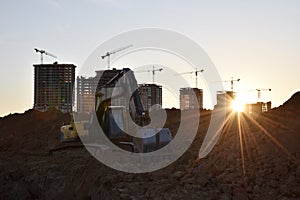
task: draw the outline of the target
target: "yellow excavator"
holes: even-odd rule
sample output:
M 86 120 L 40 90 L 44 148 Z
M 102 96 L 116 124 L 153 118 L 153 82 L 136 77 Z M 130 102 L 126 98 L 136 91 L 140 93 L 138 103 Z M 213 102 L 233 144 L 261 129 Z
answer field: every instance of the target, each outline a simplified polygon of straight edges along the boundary
M 132 136 L 126 133 L 128 129 L 129 124 L 128 115 L 135 124 L 142 127 L 150 123 L 151 120 L 144 110 L 141 100 L 140 94 L 137 83 L 132 70 L 125 68 L 119 70 L 115 69 L 104 71 L 98 83 L 95 95 L 95 113 L 96 117 L 92 117 L 93 115 L 87 120 L 83 121 L 77 120 L 61 127 L 61 142 L 78 141 L 79 139 L 79 135 L 80 133 L 80 138 L 85 137 L 93 139 L 94 130 L 90 130 L 91 124 L 97 122 L 100 126 L 108 139 L 113 143 L 121 148 L 125 149 L 132 152 L 151 152 L 163 147 L 173 139 L 170 130 L 167 128 L 144 129 L 141 134 L 145 135 L 149 135 L 149 137 L 140 138 Z M 129 105 L 122 104 L 126 98 L 130 99 Z M 117 94 L 114 94 L 114 89 L 118 91 Z M 119 102 L 117 106 L 115 102 Z
M 88 121 L 76 121 L 76 124 L 73 120 L 67 125 L 63 125 L 60 129 L 61 133 L 60 138 L 61 142 L 68 142 L 79 141 L 79 133 L 81 134 L 80 136 L 88 136 L 88 131 L 87 127 Z M 71 118 L 73 119 L 73 117 Z

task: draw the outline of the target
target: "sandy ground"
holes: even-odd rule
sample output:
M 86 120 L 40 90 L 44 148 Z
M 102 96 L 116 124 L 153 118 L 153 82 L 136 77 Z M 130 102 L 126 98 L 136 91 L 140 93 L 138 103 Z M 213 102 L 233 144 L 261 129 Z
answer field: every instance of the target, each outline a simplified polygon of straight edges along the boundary
M 211 153 L 205 158 L 195 162 L 210 120 L 210 111 L 201 111 L 201 120 L 197 136 L 188 151 L 175 162 L 166 168 L 151 173 L 139 174 L 132 174 L 116 171 L 102 164 L 95 159 L 83 148 L 73 148 L 54 152 L 49 156 L 49 149 L 61 145 L 59 141 L 59 129 L 62 124 L 70 122 L 70 115 L 51 110 L 43 113 L 36 111 L 30 110 L 22 114 L 13 114 L 0 119 L 0 199 L 225 199 L 300 199 L 300 93 L 298 92 L 280 107 L 259 116 L 234 115 L 224 127 L 221 137 Z M 171 131 L 175 132 L 179 124 L 180 111 L 176 110 L 168 110 L 168 121 L 166 126 L 170 127 Z

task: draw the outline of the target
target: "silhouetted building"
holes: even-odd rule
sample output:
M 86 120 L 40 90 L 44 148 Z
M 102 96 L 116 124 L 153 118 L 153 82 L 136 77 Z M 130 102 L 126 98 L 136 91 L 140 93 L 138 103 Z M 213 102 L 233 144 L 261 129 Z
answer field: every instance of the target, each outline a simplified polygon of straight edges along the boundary
M 141 97 L 142 104 L 145 111 L 149 111 L 151 107 L 152 106 L 156 104 L 162 105 L 162 88 L 160 85 L 152 84 L 139 84 L 139 89 Z
M 232 102 L 234 101 L 236 96 L 235 92 L 231 91 L 218 91 L 217 94 L 217 105 L 229 107 L 231 107 Z
M 236 93 L 232 91 L 217 91 L 217 102 L 216 107 L 224 107 L 226 108 L 226 112 L 229 113 L 232 111 L 232 104 L 236 97 Z
M 127 83 L 122 82 L 127 79 L 125 78 L 126 74 L 126 71 L 130 69 L 127 68 L 119 69 L 114 68 L 111 70 L 106 70 L 96 71 L 97 75 L 96 74 L 96 79 L 98 80 L 96 92 L 98 94 L 102 93 L 101 92 L 101 88 L 103 87 L 105 88 L 105 92 L 104 94 L 106 99 L 110 99 L 110 105 L 113 106 L 122 106 L 127 107 L 128 105 L 127 104 L 128 102 L 132 103 L 133 102 L 129 100 L 131 99 L 126 99 L 126 94 L 122 93 L 125 92 L 122 88 L 122 87 L 126 86 Z M 120 90 L 121 87 L 121 92 Z
M 186 87 L 188 88 L 180 88 L 180 108 L 181 110 L 188 109 L 196 109 L 203 108 L 203 90 L 198 88 L 192 88 Z
M 82 76 L 78 76 L 77 79 L 77 112 L 82 113 L 88 113 L 94 110 L 95 95 L 95 91 L 97 86 L 97 79 L 96 77 L 92 77 L 86 78 Z
M 267 111 L 271 110 L 271 101 L 267 101 L 269 102 L 259 102 L 252 104 L 246 104 L 245 109 L 245 113 L 250 114 L 260 114 L 264 112 L 268 112 Z
M 269 102 L 266 102 L 266 106 L 267 110 L 266 111 L 272 110 L 271 109 L 272 104 L 271 101 L 267 101 Z
M 118 70 L 115 68 L 111 69 L 113 70 L 100 70 L 96 71 L 96 76 L 87 78 L 81 76 L 77 78 L 77 112 L 82 113 L 88 113 L 94 110 L 95 104 L 95 94 L 97 87 L 100 87 L 105 85 L 114 77 L 123 70 Z M 113 105 L 120 105 L 125 106 L 125 98 L 112 98 L 111 103 Z M 113 90 L 115 86 L 114 84 L 110 89 L 108 86 L 106 90 L 111 90 L 106 93 L 111 95 Z
M 72 64 L 59 64 L 56 62 L 52 64 L 40 64 L 34 65 L 34 109 L 42 111 L 46 110 L 50 107 L 54 107 L 64 112 L 71 112 L 73 105 L 74 101 L 73 91 L 75 79 L 75 70 L 76 66 Z

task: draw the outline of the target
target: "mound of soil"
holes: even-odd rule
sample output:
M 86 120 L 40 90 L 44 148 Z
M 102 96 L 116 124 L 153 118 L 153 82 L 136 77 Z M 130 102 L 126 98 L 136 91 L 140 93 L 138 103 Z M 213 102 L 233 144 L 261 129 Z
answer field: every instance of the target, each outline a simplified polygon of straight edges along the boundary
M 288 100 L 281 106 L 280 105 L 280 109 L 285 110 L 290 110 L 299 111 L 300 107 L 300 92 L 296 92 L 296 93 L 292 95 L 292 97 Z
M 281 106 L 259 116 L 254 117 L 242 114 L 233 114 L 224 126 L 221 136 L 210 154 L 205 158 L 198 160 L 198 153 L 210 122 L 210 111 L 202 110 L 197 136 L 190 147 L 177 161 L 165 168 L 154 172 L 142 174 L 133 174 L 116 171 L 100 163 L 83 148 L 66 149 L 48 154 L 48 150 L 59 144 L 59 131 L 61 124 L 70 122 L 70 115 L 61 113 L 54 109 L 43 113 L 33 110 L 27 111 L 23 114 L 13 114 L 0 119 L 0 199 L 7 199 L 225 199 L 300 199 L 300 186 L 300 134 L 299 117 L 300 93 L 298 92 Z M 180 111 L 175 109 L 167 110 L 168 118 L 166 125 L 175 133 L 180 123 Z M 193 120 L 194 115 L 191 111 L 188 120 Z
M 59 111 L 55 109 L 50 109 L 46 112 L 42 112 L 35 110 L 31 109 L 22 114 L 17 114 L 9 115 L 0 119 L 0 147 L 2 151 L 21 151 L 21 150 L 34 152 L 43 150 L 48 151 L 49 147 L 50 147 L 58 143 L 59 139 L 59 129 L 64 123 L 69 124 L 71 117 L 70 113 L 64 114 Z

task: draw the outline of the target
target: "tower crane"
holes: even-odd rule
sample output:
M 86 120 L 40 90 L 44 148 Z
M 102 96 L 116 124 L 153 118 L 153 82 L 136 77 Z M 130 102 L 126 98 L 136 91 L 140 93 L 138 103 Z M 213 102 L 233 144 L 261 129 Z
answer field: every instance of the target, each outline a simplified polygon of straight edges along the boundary
M 231 86 L 231 91 L 233 91 L 234 86 L 234 82 L 238 82 L 241 80 L 239 79 L 233 79 L 233 77 L 231 77 L 231 80 L 226 80 L 222 82 L 230 82 Z
M 40 56 L 41 64 L 43 64 L 43 54 L 48 55 L 46 56 L 50 56 L 54 58 L 56 58 L 58 57 L 44 50 L 40 50 L 40 49 L 35 48 L 33 49 L 37 52 L 35 53 L 40 53 L 41 57 Z
M 152 81 L 154 85 L 155 82 L 155 72 L 158 71 L 160 72 L 164 69 L 162 68 L 155 69 L 155 65 L 154 67 L 153 65 L 152 70 L 148 70 L 136 71 L 137 73 L 142 72 L 152 72 Z
M 271 91 L 271 89 L 256 89 L 256 90 L 258 94 L 258 102 L 262 101 L 261 100 L 261 92 L 264 91 Z
M 195 73 L 195 85 L 197 89 L 198 87 L 198 75 L 199 71 L 201 73 L 205 70 L 203 69 L 199 70 L 199 69 L 194 70 L 196 71 L 185 72 L 177 74 L 179 75 L 190 74 Z
M 110 68 L 110 55 L 111 55 L 126 49 L 131 47 L 134 45 L 129 45 L 125 46 L 121 48 L 119 48 L 109 52 L 106 52 L 106 54 L 100 57 L 103 59 L 106 57 L 107 57 L 107 65 L 109 70 Z

